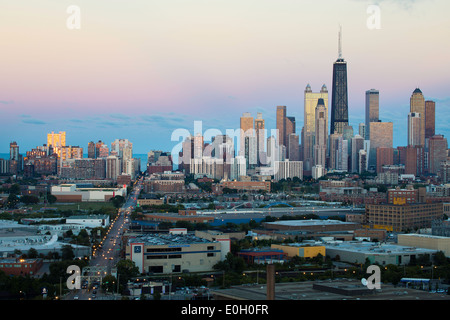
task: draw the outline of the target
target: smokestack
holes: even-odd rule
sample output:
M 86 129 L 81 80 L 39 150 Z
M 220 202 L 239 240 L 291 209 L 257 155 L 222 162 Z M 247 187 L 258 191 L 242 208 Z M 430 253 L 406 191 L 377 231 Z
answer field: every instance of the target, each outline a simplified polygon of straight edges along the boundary
M 266 271 L 267 277 L 267 282 L 266 280 L 267 286 L 267 300 L 274 300 L 275 298 L 275 266 L 272 264 L 268 264 L 267 267 L 267 273 Z

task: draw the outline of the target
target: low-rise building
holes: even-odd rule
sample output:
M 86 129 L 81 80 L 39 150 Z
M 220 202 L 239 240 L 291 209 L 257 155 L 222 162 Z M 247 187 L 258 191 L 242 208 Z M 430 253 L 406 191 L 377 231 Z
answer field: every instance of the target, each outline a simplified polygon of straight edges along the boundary
M 57 198 L 57 202 L 107 202 L 112 198 L 116 196 L 121 196 L 126 197 L 127 193 L 126 188 L 78 188 L 76 184 L 60 184 L 62 185 L 52 186 L 51 190 L 51 194 Z
M 416 261 L 421 256 L 428 256 L 431 260 L 436 252 L 436 250 L 391 244 L 381 243 L 377 243 L 362 241 L 363 242 L 347 241 L 345 242 L 333 242 L 325 243 L 326 251 L 327 255 L 332 259 L 339 259 L 340 261 L 361 264 L 366 264 L 366 259 L 372 264 L 386 265 L 390 264 L 399 265 L 407 265 Z
M 302 243 L 294 243 L 285 245 L 272 244 L 270 248 L 282 250 L 290 258 L 297 256 L 303 258 L 313 258 L 318 256 L 319 254 L 324 257 L 326 256 L 326 250 L 325 246 L 319 245 L 310 245 Z
M 109 215 L 82 215 L 78 216 L 71 216 L 66 218 L 66 224 L 76 224 L 84 226 L 86 228 L 90 228 L 105 227 L 109 226 L 110 222 Z
M 43 260 L 38 258 L 34 259 L 9 258 L 8 258 L 2 258 L 0 261 L 0 270 L 6 273 L 6 275 L 10 275 L 21 276 L 28 275 L 32 276 L 36 274 L 43 265 Z
M 442 251 L 446 257 L 450 257 L 450 237 L 446 237 L 433 235 L 423 234 L 399 234 L 397 237 L 399 246 L 400 245 L 414 247 L 431 249 L 437 251 Z
M 191 234 L 171 234 L 159 233 L 157 234 L 148 234 L 129 238 L 126 247 L 125 257 L 134 262 L 141 273 L 162 274 L 166 274 L 188 272 L 205 272 L 213 270 L 213 266 L 221 260 L 221 243 L 218 241 L 210 241 Z

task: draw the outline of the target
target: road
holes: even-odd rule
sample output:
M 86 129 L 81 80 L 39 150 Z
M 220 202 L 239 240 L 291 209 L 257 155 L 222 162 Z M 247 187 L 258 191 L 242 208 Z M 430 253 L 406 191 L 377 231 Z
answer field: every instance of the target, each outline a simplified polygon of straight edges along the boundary
M 111 294 L 107 295 L 103 293 L 101 289 L 95 286 L 96 281 L 100 285 L 100 279 L 109 274 L 115 268 L 117 263 L 120 259 L 121 241 L 124 230 L 128 228 L 130 223 L 129 217 L 136 206 L 138 197 L 142 187 L 142 177 L 134 185 L 133 189 L 127 199 L 123 206 L 119 209 L 119 213 L 116 217 L 110 224 L 108 230 L 98 247 L 94 248 L 91 257 L 89 267 L 82 270 L 82 280 L 89 280 L 90 284 L 94 283 L 94 286 L 90 286 L 76 290 L 72 290 L 65 298 L 67 300 L 77 299 L 82 300 L 105 299 L 112 299 Z

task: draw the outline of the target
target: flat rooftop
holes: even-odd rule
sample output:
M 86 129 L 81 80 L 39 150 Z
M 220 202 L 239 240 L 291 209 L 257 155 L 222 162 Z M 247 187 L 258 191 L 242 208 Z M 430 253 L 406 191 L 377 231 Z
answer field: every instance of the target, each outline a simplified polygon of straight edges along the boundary
M 338 220 L 328 220 L 330 219 L 325 220 L 312 219 L 308 220 L 285 220 L 273 222 L 268 222 L 265 224 L 272 225 L 297 226 L 299 227 L 310 226 L 331 225 L 353 225 L 356 223 L 350 222 L 345 222 Z
M 337 241 L 333 242 L 328 242 L 324 243 L 327 250 L 331 249 L 335 249 L 352 252 L 357 252 L 369 254 L 404 254 L 412 253 L 431 254 L 436 252 L 437 250 L 423 248 L 419 248 L 407 246 L 403 246 L 395 244 L 385 243 L 377 243 L 361 241 L 362 242 L 350 241 Z
M 296 301 L 307 300 L 405 300 L 450 300 L 450 296 L 445 293 L 433 293 L 425 291 L 385 284 L 381 284 L 381 290 L 370 291 L 362 285 L 361 281 L 353 279 L 338 279 L 334 280 L 311 281 L 279 283 L 275 283 L 275 300 L 292 300 Z M 246 285 L 234 286 L 228 289 L 211 290 L 215 300 L 267 300 L 266 285 L 258 285 Z
M 147 245 L 183 245 L 201 243 L 210 243 L 212 242 L 206 239 L 200 238 L 192 234 L 173 234 L 161 233 L 159 234 L 148 234 L 135 237 L 129 239 L 127 243 L 144 243 Z

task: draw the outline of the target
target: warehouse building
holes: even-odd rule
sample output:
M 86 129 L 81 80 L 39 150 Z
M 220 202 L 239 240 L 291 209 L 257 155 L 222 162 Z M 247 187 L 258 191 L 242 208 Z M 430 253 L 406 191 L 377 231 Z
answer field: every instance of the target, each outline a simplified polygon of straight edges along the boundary
M 351 242 L 331 242 L 325 244 L 327 257 L 328 256 L 333 259 L 337 258 L 341 261 L 352 263 L 364 264 L 367 258 L 371 264 L 387 265 L 389 264 L 400 265 L 406 265 L 417 260 L 421 256 L 429 256 L 430 260 L 437 250 L 407 246 L 403 246 L 383 243 L 361 242 L 349 241 Z
M 267 222 L 263 223 L 264 227 L 269 230 L 288 231 L 320 232 L 321 233 L 335 231 L 352 231 L 360 227 L 360 223 L 349 222 L 345 222 L 337 220 L 327 220 L 312 219 L 308 220 L 284 220 L 273 222 Z
M 424 234 L 400 234 L 397 236 L 399 245 L 407 246 L 424 248 L 431 249 L 437 251 L 442 251 L 446 257 L 450 257 L 450 237 L 439 236 Z

